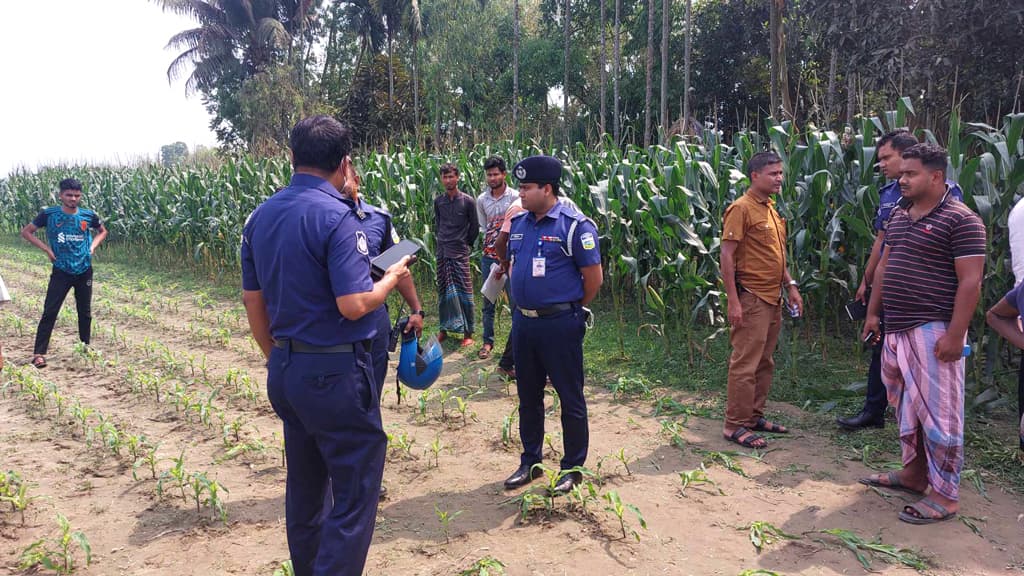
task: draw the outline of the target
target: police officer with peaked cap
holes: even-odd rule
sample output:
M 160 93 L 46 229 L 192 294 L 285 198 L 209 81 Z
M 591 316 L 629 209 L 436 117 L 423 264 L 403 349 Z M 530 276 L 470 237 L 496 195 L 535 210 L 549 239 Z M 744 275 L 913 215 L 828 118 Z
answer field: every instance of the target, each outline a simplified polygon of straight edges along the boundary
M 510 277 L 512 296 L 516 306 L 513 316 L 513 343 L 519 401 L 520 433 L 523 449 L 519 468 L 504 482 L 506 490 L 526 485 L 542 473 L 534 465 L 541 462 L 544 433 L 544 388 L 548 377 L 560 397 L 564 455 L 560 463 L 562 473 L 556 487 L 557 492 L 567 492 L 582 481 L 581 473 L 572 469 L 585 463 L 589 439 L 586 401 L 584 397 L 583 340 L 590 312 L 585 308 L 596 296 L 603 280 L 596 225 L 575 209 L 558 201 L 562 164 L 558 159 L 547 156 L 534 156 L 522 160 L 514 167 L 513 174 L 519 181 L 519 194 L 524 211 L 513 218 L 509 235 Z
M 378 283 L 371 282 L 368 238 L 340 193 L 350 166 L 350 130 L 329 116 L 314 116 L 301 121 L 291 130 L 290 143 L 294 172 L 289 185 L 258 206 L 244 225 L 241 248 L 243 300 L 254 339 L 268 359 L 268 398 L 283 424 L 287 460 L 286 525 L 290 554 L 296 576 L 355 576 L 362 573 L 373 533 L 386 446 L 370 352 L 377 322 L 359 320 L 380 307 L 390 291 L 409 275 L 406 259 L 391 267 Z M 327 515 L 322 511 L 328 487 L 332 490 L 333 506 Z

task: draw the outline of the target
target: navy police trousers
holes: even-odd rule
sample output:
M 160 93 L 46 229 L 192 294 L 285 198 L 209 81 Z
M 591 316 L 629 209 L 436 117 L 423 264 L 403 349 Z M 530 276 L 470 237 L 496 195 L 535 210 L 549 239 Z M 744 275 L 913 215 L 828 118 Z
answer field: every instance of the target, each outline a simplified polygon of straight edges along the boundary
M 386 436 L 382 428 L 378 389 L 373 376 L 371 354 L 358 343 L 354 353 L 322 354 L 297 353 L 274 347 L 268 362 L 268 396 L 275 411 L 283 422 L 287 463 L 286 522 L 289 550 L 296 576 L 356 576 L 362 574 L 374 529 L 386 448 Z M 333 502 L 329 511 L 323 508 L 328 488 Z
M 589 435 L 587 409 L 583 391 L 584 378 L 583 365 L 583 339 L 586 331 L 584 311 L 575 305 L 572 309 L 542 318 L 529 318 L 522 315 L 517 308 L 514 313 L 512 335 L 519 401 L 520 435 L 524 447 L 520 464 L 529 466 L 542 461 L 544 433 L 544 390 L 547 376 L 560 398 L 564 453 L 559 468 L 566 470 L 583 465 L 588 454 Z

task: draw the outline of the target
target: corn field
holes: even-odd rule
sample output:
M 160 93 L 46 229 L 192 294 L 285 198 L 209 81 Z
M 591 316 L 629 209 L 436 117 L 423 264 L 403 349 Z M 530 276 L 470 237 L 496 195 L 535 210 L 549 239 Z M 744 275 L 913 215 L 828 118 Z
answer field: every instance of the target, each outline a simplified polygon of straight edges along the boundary
M 843 330 L 842 307 L 856 289 L 874 237 L 869 224 L 877 204 L 877 189 L 883 182 L 874 169 L 874 141 L 887 130 L 914 124 L 909 99 L 903 99 L 896 110 L 860 121 L 860 125 L 841 133 L 768 120 L 763 132 L 751 130 L 735 133 L 729 142 L 720 134 L 708 129 L 698 142 L 676 141 L 670 146 L 616 148 L 607 143 L 594 151 L 581 145 L 563 152 L 509 142 L 472 148 L 446 156 L 405 148 L 356 155 L 365 199 L 392 212 L 398 232 L 432 249 L 432 199 L 442 192 L 437 171 L 440 162 L 452 161 L 461 169 L 463 190 L 476 194 L 483 188 L 482 160 L 495 153 L 511 164 L 523 157 L 539 153 L 557 154 L 567 165 L 562 190 L 598 223 L 612 300 L 618 317 L 650 318 L 669 346 L 668 334 L 689 336 L 695 325 L 721 324 L 724 305 L 718 279 L 719 238 L 723 209 L 746 188 L 745 163 L 757 151 L 772 148 L 784 159 L 786 180 L 778 201 L 779 212 L 789 221 L 789 260 L 808 305 L 808 330 Z M 238 240 L 245 217 L 266 197 L 289 180 L 290 167 L 284 158 L 226 160 L 219 168 L 146 166 L 135 168 L 59 166 L 32 173 L 16 173 L 0 183 L 0 227 L 14 233 L 42 207 L 55 202 L 56 184 L 62 177 L 75 176 L 84 183 L 84 204 L 98 211 L 111 232 L 111 240 L 142 249 L 165 249 L 196 267 L 228 271 L 238 267 Z M 960 182 L 968 205 L 982 216 L 988 228 L 990 243 L 983 297 L 971 335 L 979 342 L 986 330 L 980 313 L 1012 286 L 1006 225 L 1008 213 L 1024 188 L 1024 114 L 1006 116 L 1001 127 L 962 122 L 954 114 L 949 127 L 950 177 Z M 998 356 L 998 339 L 984 341 L 990 359 Z M 924 140 L 936 141 L 930 129 L 917 131 Z M 984 372 L 991 377 L 992 361 Z

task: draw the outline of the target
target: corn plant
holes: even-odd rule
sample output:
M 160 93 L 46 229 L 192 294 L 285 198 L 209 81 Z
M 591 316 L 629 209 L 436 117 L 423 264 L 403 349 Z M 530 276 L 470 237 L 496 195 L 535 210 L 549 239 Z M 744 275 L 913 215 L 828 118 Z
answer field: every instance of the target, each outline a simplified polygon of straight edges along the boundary
M 755 521 L 743 529 L 748 531 L 749 540 L 759 554 L 764 547 L 773 543 L 781 539 L 800 539 L 800 537 L 787 533 L 771 524 L 763 521 Z
M 274 570 L 273 576 L 295 576 L 293 565 L 291 559 L 283 561 L 279 567 Z
M 173 464 L 171 468 L 161 473 L 156 486 L 158 497 L 162 498 L 164 493 L 164 486 L 165 482 L 171 483 L 179 490 L 183 500 L 187 499 L 185 488 L 188 481 L 188 477 L 184 467 L 184 460 L 185 452 L 183 449 L 178 457 L 171 460 Z
M 468 568 L 459 572 L 457 576 L 503 576 L 505 573 L 505 564 L 495 558 L 486 555 L 485 557 L 477 560 Z
M 19 512 L 21 524 L 25 525 L 25 512 L 31 502 L 39 498 L 38 496 L 29 496 L 28 491 L 30 488 L 36 486 L 23 480 L 20 475 L 13 471 L 9 471 L 0 476 L 0 502 L 4 502 L 9 503 L 12 507 L 12 511 Z
M 705 465 L 701 463 L 700 468 L 679 473 L 682 486 L 681 485 L 680 493 L 685 496 L 686 489 L 690 486 L 709 485 L 713 487 L 720 496 L 725 494 L 708 475 Z
M 880 536 L 871 541 L 865 540 L 854 532 L 842 529 L 827 529 L 819 532 L 832 536 L 837 539 L 848 549 L 853 553 L 865 570 L 871 571 L 871 557 L 878 558 L 888 563 L 898 563 L 922 571 L 928 570 L 930 564 L 929 560 L 916 551 L 910 549 L 882 543 Z
M 402 460 L 411 460 L 417 458 L 412 453 L 412 448 L 415 443 L 415 438 L 410 437 L 406 431 L 398 430 L 395 432 L 386 432 L 388 448 L 391 455 Z
M 72 527 L 66 517 L 58 513 L 57 518 L 61 533 L 51 540 L 45 538 L 37 540 L 28 546 L 19 557 L 18 566 L 19 570 L 32 570 L 40 567 L 61 574 L 71 574 L 76 570 L 75 555 L 72 545 L 76 545 L 85 555 L 85 566 L 90 566 L 92 559 L 91 547 L 85 534 L 80 531 L 72 531 Z
M 636 541 L 640 542 L 640 536 L 638 532 L 627 525 L 625 517 L 625 511 L 630 511 L 635 515 L 641 528 L 647 530 L 647 523 L 639 509 L 635 505 L 623 502 L 616 491 L 608 491 L 601 496 L 607 503 L 605 510 L 611 512 L 619 522 L 623 540 L 627 537 L 627 531 Z
M 511 448 L 515 446 L 519 439 L 518 435 L 518 431 L 515 424 L 518 417 L 518 407 L 514 407 L 508 414 L 503 417 L 501 429 L 501 439 L 502 445 L 506 448 Z
M 429 448 L 434 458 L 434 467 L 437 468 L 439 467 L 439 456 L 441 452 L 444 448 L 444 445 L 441 440 L 440 434 L 439 433 L 431 443 Z
M 441 510 L 439 506 L 436 504 L 434 505 L 435 513 L 441 526 L 442 532 L 446 543 L 450 543 L 451 523 L 464 511 L 460 510 L 452 512 L 447 509 Z

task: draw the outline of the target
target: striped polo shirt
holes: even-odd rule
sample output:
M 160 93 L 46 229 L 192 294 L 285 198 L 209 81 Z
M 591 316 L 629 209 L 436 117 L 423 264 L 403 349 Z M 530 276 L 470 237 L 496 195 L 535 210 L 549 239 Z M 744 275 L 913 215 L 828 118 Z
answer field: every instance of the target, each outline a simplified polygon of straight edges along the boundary
M 953 200 L 948 193 L 937 207 L 917 221 L 911 219 L 907 210 L 899 207 L 894 210 L 886 234 L 887 258 L 883 286 L 884 329 L 888 333 L 904 331 L 934 321 L 950 322 L 952 316 L 958 283 L 954 262 L 957 258 L 986 256 L 986 231 L 981 218 L 961 202 Z

